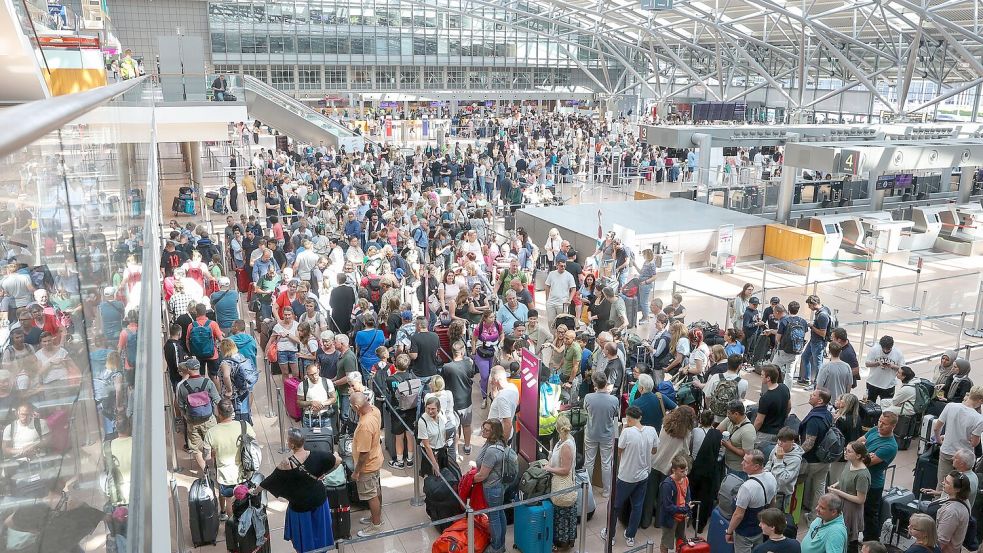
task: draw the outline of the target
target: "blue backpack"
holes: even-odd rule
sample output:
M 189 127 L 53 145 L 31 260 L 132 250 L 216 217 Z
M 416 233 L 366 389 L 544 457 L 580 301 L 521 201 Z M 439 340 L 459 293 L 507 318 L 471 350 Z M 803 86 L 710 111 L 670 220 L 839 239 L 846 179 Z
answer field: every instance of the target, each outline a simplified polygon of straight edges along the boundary
M 802 317 L 792 316 L 782 337 L 781 351 L 791 354 L 801 354 L 804 349 L 807 339 L 806 334 L 808 330 L 808 325 Z
M 231 378 L 234 390 L 240 400 L 246 396 L 254 387 L 259 378 L 259 374 L 255 365 L 243 355 L 237 353 L 224 361 L 231 363 Z
M 126 360 L 130 367 L 136 367 L 136 361 L 138 342 L 138 333 L 127 329 Z
M 215 351 L 215 344 L 210 323 L 203 325 L 199 325 L 194 319 L 189 335 L 189 348 L 192 355 L 200 357 L 211 357 Z

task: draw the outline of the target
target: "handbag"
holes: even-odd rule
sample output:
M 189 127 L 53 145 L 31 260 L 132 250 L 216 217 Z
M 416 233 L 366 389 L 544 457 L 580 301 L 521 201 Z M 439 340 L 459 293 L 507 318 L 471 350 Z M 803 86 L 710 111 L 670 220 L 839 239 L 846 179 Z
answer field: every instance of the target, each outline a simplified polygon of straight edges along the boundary
M 551 493 L 574 487 L 574 467 L 571 465 L 571 469 L 565 477 L 554 473 L 551 480 Z M 562 507 L 572 507 L 577 503 L 578 491 L 575 489 L 569 492 L 552 496 L 552 502 L 555 506 Z M 565 443 L 556 445 L 561 448 Z
M 278 344 L 279 340 L 271 338 L 268 343 L 265 351 L 267 360 L 271 363 L 276 363 L 278 360 Z

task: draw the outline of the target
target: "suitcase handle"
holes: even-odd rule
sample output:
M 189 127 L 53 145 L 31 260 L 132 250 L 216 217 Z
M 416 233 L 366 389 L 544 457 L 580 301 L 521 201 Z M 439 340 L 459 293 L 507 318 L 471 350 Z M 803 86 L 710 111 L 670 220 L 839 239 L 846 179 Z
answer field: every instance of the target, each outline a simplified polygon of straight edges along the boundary
M 701 501 L 691 501 L 690 504 L 691 507 L 695 506 L 695 521 L 693 529 L 693 540 L 697 539 L 699 536 L 698 527 L 697 529 L 699 518 L 700 510 L 702 503 Z M 691 515 L 688 519 L 693 517 Z

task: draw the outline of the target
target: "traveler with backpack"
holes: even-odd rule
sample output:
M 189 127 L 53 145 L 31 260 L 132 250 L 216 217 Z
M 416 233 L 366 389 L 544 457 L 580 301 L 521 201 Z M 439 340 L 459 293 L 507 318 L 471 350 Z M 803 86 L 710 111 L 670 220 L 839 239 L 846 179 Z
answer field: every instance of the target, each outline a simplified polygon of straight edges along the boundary
M 803 507 L 803 514 L 809 522 L 815 514 L 805 513 L 817 504 L 818 499 L 825 491 L 826 479 L 829 473 L 831 463 L 838 459 L 830 459 L 823 457 L 824 453 L 819 446 L 833 427 L 832 416 L 828 408 L 830 397 L 828 390 L 820 388 L 812 391 L 809 397 L 809 403 L 812 408 L 803 420 L 799 428 L 799 441 L 805 453 L 803 459 L 806 464 L 802 469 L 801 473 L 804 480 Z
M 759 523 L 758 515 L 772 503 L 777 493 L 777 482 L 772 473 L 764 471 L 765 457 L 761 450 L 754 449 L 747 452 L 742 459 L 742 470 L 748 475 L 747 479 L 738 489 L 734 503 L 734 510 L 725 533 L 725 540 L 729 543 L 734 543 L 734 553 L 751 553 L 752 549 L 764 541 L 763 533 Z
M 220 364 L 220 370 L 223 392 L 223 396 L 232 400 L 235 406 L 236 420 L 243 420 L 252 424 L 250 404 L 250 395 L 259 377 L 258 369 L 253 362 L 240 353 L 234 341 L 230 339 L 224 339 L 218 344 L 223 359 Z
M 778 320 L 778 325 L 775 334 L 776 347 L 772 362 L 780 368 L 782 375 L 782 382 L 791 387 L 790 375 L 792 366 L 802 353 L 805 348 L 808 337 L 808 322 L 798 314 L 800 307 L 799 302 L 793 301 L 786 307 L 780 304 L 776 305 L 773 310 L 774 316 Z
M 214 407 L 221 399 L 215 384 L 209 379 L 201 375 L 201 365 L 198 359 L 192 358 L 182 363 L 180 367 L 188 373 L 188 378 L 178 386 L 176 401 L 186 421 L 186 435 L 188 442 L 188 448 L 202 472 L 206 469 L 205 457 L 201 451 L 207 431 L 217 423 L 214 414 Z
M 739 375 L 740 363 L 731 363 L 729 357 L 727 372 L 712 377 L 704 384 L 697 381 L 692 384 L 703 390 L 706 401 L 707 408 L 714 413 L 716 424 L 722 422 L 727 414 L 727 406 L 732 400 L 744 400 L 748 389 L 748 382 Z M 735 361 L 741 356 L 734 355 Z
M 896 373 L 897 379 L 901 382 L 901 386 L 893 397 L 880 399 L 878 403 L 882 408 L 882 412 L 892 412 L 897 414 L 901 417 L 906 416 L 910 417 L 917 414 L 922 414 L 931 398 L 931 394 L 926 398 L 919 398 L 921 392 L 917 389 L 918 381 L 912 382 L 915 378 L 913 368 L 906 366 L 901 366 Z M 934 391 L 934 387 L 929 381 L 925 381 L 929 388 Z M 831 352 L 834 343 L 830 345 Z
M 395 364 L 396 372 L 387 379 L 390 403 L 396 411 L 391 414 L 391 431 L 394 437 L 395 445 L 395 451 L 391 452 L 392 458 L 389 464 L 391 468 L 401 469 L 413 466 L 415 443 L 413 432 L 422 384 L 420 380 L 414 373 L 409 371 L 410 361 L 408 354 L 401 354 L 396 357 Z
M 249 461 L 256 434 L 251 424 L 243 420 L 235 420 L 236 410 L 232 400 L 226 398 L 218 402 L 216 409 L 218 422 L 205 433 L 204 442 L 210 450 L 216 465 L 216 478 L 220 501 L 220 520 L 224 521 L 233 516 L 233 488 L 251 476 L 243 470 L 243 458 Z
M 28 401 L 23 401 L 16 406 L 16 419 L 3 429 L 2 438 L 2 451 L 4 459 L 11 459 L 31 457 L 38 457 L 44 453 L 51 435 L 47 423 L 38 416 L 36 407 Z
M 725 451 L 724 462 L 727 472 L 746 478 L 742 463 L 745 455 L 752 450 L 756 441 L 756 432 L 752 422 L 747 419 L 744 403 L 739 398 L 728 403 L 726 419 L 717 425 L 717 429 L 725 434 L 721 444 Z
M 899 349 L 894 347 L 894 338 L 886 335 L 880 338 L 877 347 L 870 348 L 865 361 L 865 365 L 870 371 L 866 384 L 868 393 L 867 401 L 876 401 L 880 398 L 888 398 L 894 395 L 896 384 L 896 375 L 901 366 L 905 364 L 903 354 Z
M 210 320 L 207 316 L 207 307 L 203 304 L 196 304 L 194 313 L 195 317 L 186 328 L 186 350 L 197 359 L 200 367 L 206 367 L 207 375 L 215 381 L 217 386 L 221 384 L 219 380 L 219 358 L 217 345 L 224 337 L 217 322 Z M 121 351 L 127 351 L 121 347 Z
M 219 291 L 215 292 L 210 295 L 210 302 L 216 314 L 216 319 L 223 334 L 227 335 L 230 331 L 233 323 L 240 318 L 238 307 L 239 299 L 239 292 L 230 289 L 231 283 L 230 278 L 222 276 L 218 279 Z
M 627 527 L 624 532 L 625 542 L 628 547 L 635 547 L 635 538 L 642 516 L 642 507 L 644 502 L 653 459 L 659 445 L 659 435 L 655 429 L 641 425 L 641 410 L 633 406 L 626 409 L 627 424 L 617 439 L 620 456 L 617 482 L 611 504 L 613 515 L 609 520 L 618 521 L 618 513 L 630 502 L 631 513 Z M 612 546 L 615 542 L 614 527 L 604 527 L 600 533 L 601 539 L 606 541 L 610 537 Z
M 863 508 L 870 485 L 870 473 L 867 467 L 871 461 L 864 444 L 856 441 L 847 444 L 844 450 L 844 455 L 847 465 L 837 480 L 829 485 L 829 492 L 843 500 L 843 515 L 848 534 L 849 551 L 858 551 L 860 545 L 858 540 L 860 531 L 864 531 L 865 535 L 879 535 L 880 528 L 867 530 L 863 525 Z
M 830 358 L 828 362 L 824 364 L 817 375 L 815 387 L 820 388 L 824 388 L 829 391 L 831 398 L 838 398 L 843 394 L 849 392 L 853 384 L 853 374 L 849 365 L 840 359 L 840 354 L 842 350 L 841 346 L 835 342 L 830 341 L 828 348 Z M 811 391 L 810 386 L 804 389 Z
M 505 489 L 518 480 L 518 461 L 514 451 L 508 446 L 500 420 L 488 419 L 481 424 L 481 435 L 485 442 L 474 463 L 478 470 L 474 477 L 474 482 L 482 484 L 484 494 L 489 508 L 499 507 L 505 503 Z M 486 553 L 505 553 L 506 527 L 507 523 L 504 509 L 488 513 L 490 533 L 490 542 Z
M 339 432 L 339 428 L 334 428 L 333 418 L 337 400 L 334 386 L 332 381 L 320 375 L 320 368 L 315 363 L 307 367 L 305 371 L 305 377 L 298 391 L 297 400 L 298 407 L 303 410 L 302 425 L 306 428 L 333 428 L 334 432 Z
M 810 331 L 809 339 L 801 355 L 798 383 L 805 386 L 813 383 L 811 379 L 820 369 L 826 344 L 831 337 L 830 331 L 834 328 L 830 311 L 822 305 L 819 296 L 811 295 L 806 298 L 806 305 L 813 313 L 813 321 L 808 327 Z

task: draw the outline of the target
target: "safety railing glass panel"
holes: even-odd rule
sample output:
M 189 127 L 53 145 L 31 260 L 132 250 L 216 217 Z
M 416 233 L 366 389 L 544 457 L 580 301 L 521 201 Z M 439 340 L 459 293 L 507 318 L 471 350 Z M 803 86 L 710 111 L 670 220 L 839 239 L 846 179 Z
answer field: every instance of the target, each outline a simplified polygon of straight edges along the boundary
M 159 329 L 145 323 L 148 310 L 139 309 L 146 282 L 157 281 L 155 227 L 145 224 L 146 198 L 156 192 L 147 182 L 155 157 L 149 112 L 137 102 L 110 102 L 95 107 L 89 106 L 83 118 L 51 131 L 18 150 L 0 152 L 0 252 L 4 265 L 0 297 L 0 470 L 0 518 L 4 523 L 4 547 L 36 551 L 92 551 L 125 549 L 128 515 L 140 470 L 133 468 L 150 464 L 133 427 L 134 410 L 146 409 L 137 374 L 149 368 L 137 358 L 161 360 Z M 36 112 L 60 109 L 69 96 L 37 102 Z

